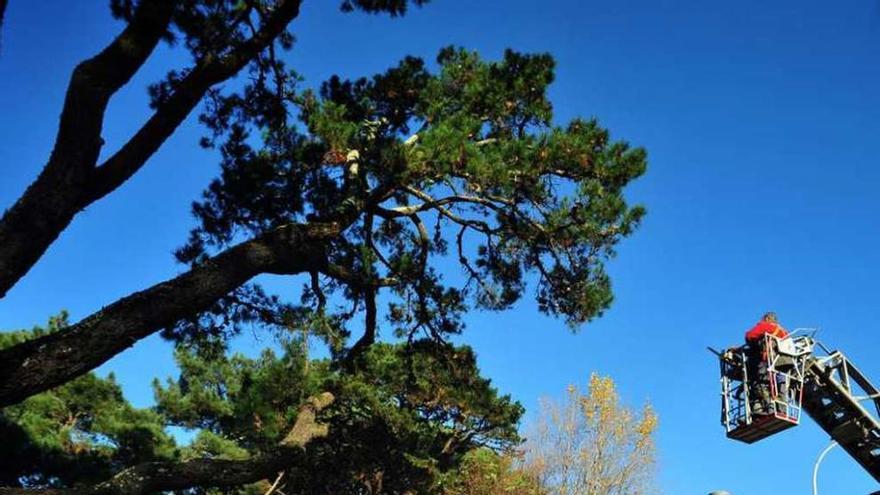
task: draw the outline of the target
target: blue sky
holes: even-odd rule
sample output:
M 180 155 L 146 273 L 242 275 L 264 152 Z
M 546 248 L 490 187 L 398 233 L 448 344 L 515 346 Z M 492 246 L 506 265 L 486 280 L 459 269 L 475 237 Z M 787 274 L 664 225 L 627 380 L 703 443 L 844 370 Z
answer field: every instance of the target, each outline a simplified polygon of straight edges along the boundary
M 660 414 L 660 478 L 666 494 L 702 493 L 722 488 L 736 495 L 808 493 L 813 461 L 828 438 L 807 419 L 802 426 L 752 447 L 727 441 L 718 423 L 717 364 L 704 347 L 735 344 L 763 310 L 775 309 L 787 327 L 820 326 L 822 340 L 845 351 L 869 375 L 880 381 L 877 300 L 880 166 L 875 151 L 880 128 L 880 8 L 868 0 L 839 3 L 799 0 L 722 2 L 642 0 L 600 1 L 438 0 L 402 19 L 338 14 L 334 2 L 308 1 L 292 27 L 298 41 L 288 60 L 313 85 L 334 73 L 355 77 L 382 71 L 408 53 L 432 59 L 440 47 L 455 43 L 497 58 L 505 48 L 551 52 L 558 61 L 557 81 L 551 91 L 559 124 L 575 116 L 596 117 L 618 137 L 649 150 L 650 170 L 627 193 L 650 210 L 642 229 L 623 244 L 611 267 L 617 300 L 605 317 L 572 335 L 562 322 L 540 316 L 529 299 L 505 314 L 471 313 L 467 340 L 478 350 L 483 371 L 532 410 L 541 395 L 561 394 L 569 382 L 585 383 L 591 371 L 612 375 L 631 404 L 649 400 Z M 66 307 L 75 321 L 122 296 L 179 273 L 170 251 L 181 244 L 193 223 L 188 206 L 218 169 L 216 158 L 195 145 L 201 129 L 190 118 L 136 177 L 105 199 L 84 211 L 22 282 L 0 304 L 0 328 L 30 327 Z M 122 27 L 110 19 L 105 0 L 28 2 L 12 0 L 3 26 L 0 65 L 0 209 L 9 206 L 39 171 L 49 154 L 66 82 L 75 63 L 95 53 Z M 111 104 L 104 131 L 109 153 L 148 116 L 144 86 L 187 58 L 164 47 Z M 116 372 L 132 402 L 151 404 L 150 379 L 174 373 L 168 346 L 151 337 L 102 367 Z M 877 484 L 840 450 L 824 462 L 819 482 L 825 494 L 868 493 Z M 241 341 L 239 349 L 252 353 L 269 339 Z

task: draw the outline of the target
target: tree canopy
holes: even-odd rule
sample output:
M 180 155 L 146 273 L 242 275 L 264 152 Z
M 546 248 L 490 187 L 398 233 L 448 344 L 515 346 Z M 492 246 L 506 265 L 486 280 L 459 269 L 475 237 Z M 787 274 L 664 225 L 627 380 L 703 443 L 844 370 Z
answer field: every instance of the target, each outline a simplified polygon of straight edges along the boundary
M 270 474 L 283 473 L 277 480 L 287 494 L 428 492 L 437 489 L 437 480 L 454 475 L 460 462 L 476 448 L 506 449 L 519 443 L 516 427 L 523 408 L 506 396 L 501 396 L 479 373 L 472 350 L 423 340 L 407 344 L 376 344 L 364 354 L 363 368 L 354 374 L 333 369 L 330 360 L 306 360 L 301 343 L 295 338 L 284 341 L 282 356 L 266 349 L 257 359 L 222 354 L 205 357 L 179 346 L 175 356 L 181 371 L 177 378 L 154 382 L 156 407 L 138 410 L 126 402 L 112 376 L 101 380 L 93 372 L 2 411 L 0 426 L 4 440 L 2 478 L 4 485 L 79 487 L 101 493 L 101 481 L 111 478 L 102 488 L 107 493 L 147 492 L 211 483 L 191 472 L 181 471 L 175 485 L 138 485 L 122 481 L 139 466 L 183 466 L 209 459 L 252 463 L 250 473 L 227 485 L 242 493 L 265 492 Z M 329 389 L 334 393 L 322 407 L 318 424 L 332 434 L 313 441 L 293 466 L 282 459 L 263 469 L 256 461 L 291 455 L 280 448 L 302 422 L 303 407 Z M 1 348 L 43 333 L 43 329 L 2 334 Z M 192 442 L 178 446 L 166 429 L 178 426 L 194 433 Z M 65 315 L 51 320 L 47 331 L 64 331 Z
M 128 26 L 103 52 L 79 65 L 71 78 L 55 148 L 41 175 L 0 220 L 0 296 L 22 277 L 80 209 L 108 194 L 137 172 L 196 106 L 206 131 L 200 145 L 217 151 L 221 171 L 191 208 L 197 225 L 174 255 L 186 270 L 178 276 L 118 300 L 74 324 L 58 319 L 46 333 L 14 334 L 0 351 L 0 397 L 5 427 L 19 436 L 22 461 L 2 480 L 8 484 L 103 493 L 145 493 L 164 490 L 250 490 L 257 481 L 288 493 L 428 493 L 474 449 L 504 450 L 516 444 L 521 407 L 479 375 L 473 350 L 450 341 L 464 330 L 463 315 L 470 310 L 503 311 L 529 294 L 541 311 L 576 328 L 601 315 L 614 298 L 605 266 L 619 242 L 637 228 L 645 209 L 626 202 L 625 186 L 645 172 L 646 152 L 614 139 L 595 119 L 556 124 L 547 91 L 555 76 L 552 56 L 507 51 L 499 61 L 488 61 L 468 50 L 449 46 L 430 62 L 411 56 L 381 74 L 349 81 L 336 76 L 312 88 L 277 53 L 293 45 L 286 25 L 298 15 L 300 2 L 292 0 L 112 0 L 111 12 Z M 104 163 L 97 164 L 104 107 L 113 93 L 126 84 L 162 39 L 189 50 L 195 63 L 148 87 L 154 116 Z M 141 411 L 127 404 L 112 378 L 101 379 L 89 372 L 141 339 L 158 332 L 175 345 L 181 376 L 155 387 L 157 407 Z M 268 351 L 256 359 L 227 355 L 226 343 L 246 326 L 275 332 L 282 346 L 281 356 Z M 406 0 L 343 1 L 342 10 L 403 15 Z M 301 288 L 293 297 L 269 292 L 254 279 L 263 274 L 282 275 Z M 193 443 L 177 447 L 164 430 L 168 425 L 194 429 Z M 303 340 L 324 343 L 328 358 L 313 360 L 302 352 Z M 244 69 L 248 77 L 240 86 L 221 88 L 218 84 Z M 48 418 L 71 417 L 66 430 Z M 125 444 L 136 430 L 136 448 Z

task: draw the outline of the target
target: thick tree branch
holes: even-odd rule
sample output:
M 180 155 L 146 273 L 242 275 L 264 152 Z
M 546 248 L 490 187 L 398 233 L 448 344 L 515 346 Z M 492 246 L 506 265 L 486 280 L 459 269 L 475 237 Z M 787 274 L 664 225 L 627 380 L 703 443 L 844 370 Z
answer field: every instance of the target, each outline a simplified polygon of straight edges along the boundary
M 407 205 L 387 209 L 403 216 L 428 210 L 456 203 L 470 203 L 486 207 L 497 212 L 501 211 L 501 207 L 495 204 L 494 200 L 510 206 L 511 202 L 498 198 L 492 198 L 492 200 L 480 197 L 457 194 L 442 198 L 436 199 L 429 194 L 413 187 L 408 186 L 404 188 L 407 192 L 424 201 L 424 203 L 413 205 Z
M 212 86 L 233 76 L 276 39 L 298 14 L 301 0 L 282 0 L 265 20 L 257 33 L 222 57 L 204 56 L 175 89 L 173 93 L 135 135 L 99 168 L 96 164 L 102 143 L 101 134 L 105 110 L 111 96 L 128 81 L 144 62 L 167 29 L 175 1 L 171 0 L 145 0 L 140 3 L 132 21 L 119 37 L 97 56 L 80 64 L 74 72 L 69 86 L 55 147 L 48 163 L 38 178 L 0 221 L 0 298 L 32 267 L 79 211 L 116 189 L 138 171 L 185 119 Z
M 165 101 L 137 133 L 98 169 L 93 190 L 93 202 L 117 188 L 141 168 L 191 112 L 211 87 L 237 74 L 244 66 L 272 43 L 298 14 L 301 0 L 286 0 L 279 5 L 265 21 L 261 29 L 229 54 L 221 58 L 207 57 L 199 62 L 178 85 L 171 96 Z
M 279 228 L 260 237 L 234 246 L 179 276 L 123 298 L 61 332 L 50 334 L 0 351 L 0 407 L 16 403 L 30 396 L 66 382 L 95 368 L 141 339 L 186 317 L 206 309 L 217 300 L 261 273 L 292 274 L 321 269 L 324 263 L 324 241 L 338 235 L 345 226 L 337 223 L 295 224 Z
M 308 443 L 317 438 L 325 437 L 328 432 L 327 425 L 317 422 L 316 415 L 334 401 L 333 395 L 327 392 L 309 399 L 299 412 L 293 428 L 279 445 L 270 451 L 254 458 L 245 460 L 199 459 L 183 462 L 148 462 L 125 469 L 106 481 L 90 486 L 62 489 L 42 489 L 0 488 L 0 495 L 47 495 L 51 494 L 90 495 L 144 494 L 186 489 L 197 486 L 204 487 L 232 487 L 259 481 L 290 467 L 296 468 L 298 463 L 302 463 L 303 450 Z
M 175 1 L 171 0 L 145 0 L 140 2 L 129 25 L 98 55 L 79 64 L 73 72 L 67 91 L 54 147 L 47 164 L 35 182 L 30 185 L 24 194 L 0 219 L 0 298 L 4 295 L 34 264 L 72 219 L 74 215 L 88 204 L 88 182 L 103 143 L 101 137 L 104 115 L 110 97 L 128 81 L 145 61 L 167 30 Z
M 374 205 L 394 188 L 389 184 L 382 184 L 360 197 L 347 197 L 326 219 L 306 224 L 288 224 L 230 248 L 177 277 L 126 297 L 97 312 L 63 331 L 0 350 L 0 407 L 16 403 L 30 396 L 66 382 L 93 369 L 143 338 L 184 318 L 203 311 L 219 299 L 260 273 L 293 274 L 318 271 L 328 273 L 336 271 L 328 267 L 325 250 L 327 242 L 338 237 L 355 222 L 364 209 Z

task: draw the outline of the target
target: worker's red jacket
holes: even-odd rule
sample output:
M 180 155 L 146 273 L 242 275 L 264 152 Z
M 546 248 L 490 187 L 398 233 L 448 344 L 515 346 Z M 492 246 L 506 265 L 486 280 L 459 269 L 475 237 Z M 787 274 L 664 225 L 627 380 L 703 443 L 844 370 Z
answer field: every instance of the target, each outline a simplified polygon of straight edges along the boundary
M 753 343 L 760 341 L 765 334 L 770 334 L 776 337 L 783 338 L 787 337 L 789 335 L 787 331 L 777 323 L 766 321 L 761 321 L 745 334 L 746 342 Z

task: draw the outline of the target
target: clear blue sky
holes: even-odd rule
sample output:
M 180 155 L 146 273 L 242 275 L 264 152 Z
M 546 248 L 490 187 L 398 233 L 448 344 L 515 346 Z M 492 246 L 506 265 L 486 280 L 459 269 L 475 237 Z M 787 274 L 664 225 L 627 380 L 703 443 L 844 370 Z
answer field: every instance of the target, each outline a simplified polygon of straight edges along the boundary
M 823 340 L 844 350 L 871 376 L 880 381 L 877 302 L 880 162 L 875 154 L 880 129 L 880 7 L 868 0 L 836 3 L 800 0 L 722 2 L 637 0 L 606 1 L 440 0 L 402 19 L 339 14 L 332 2 L 311 0 L 292 27 L 299 40 L 288 60 L 313 85 L 334 73 L 355 76 L 381 71 L 408 53 L 432 59 L 439 47 L 456 43 L 496 58 L 505 47 L 553 53 L 559 64 L 552 94 L 559 123 L 575 116 L 596 116 L 618 137 L 649 149 L 650 171 L 628 193 L 650 209 L 645 224 L 623 247 L 611 267 L 618 300 L 604 318 L 573 336 L 561 322 L 540 316 L 528 300 L 506 314 L 470 314 L 467 338 L 478 350 L 483 371 L 532 410 L 539 396 L 561 393 L 568 382 L 584 383 L 591 371 L 612 375 L 632 404 L 650 400 L 661 416 L 659 440 L 662 489 L 669 494 L 702 493 L 723 488 L 736 495 L 808 494 L 811 465 L 828 438 L 811 422 L 752 447 L 726 441 L 718 423 L 717 365 L 705 347 L 733 344 L 764 309 L 776 309 L 786 326 L 821 326 Z M 197 148 L 198 126 L 191 118 L 132 181 L 81 214 L 29 275 L 0 304 L 0 328 L 30 327 L 66 307 L 75 321 L 124 295 L 179 273 L 170 252 L 183 241 L 192 223 L 188 206 L 218 169 L 215 157 Z M 49 153 L 67 79 L 75 63 L 99 50 L 121 27 L 110 18 L 105 0 L 32 2 L 11 0 L 4 24 L 0 58 L 0 209 L 8 206 L 37 174 Z M 130 86 L 114 98 L 107 118 L 105 151 L 112 151 L 147 115 L 144 85 L 186 59 L 163 48 Z M 151 337 L 101 368 L 115 371 L 132 402 L 151 404 L 150 379 L 174 373 L 168 346 Z M 824 494 L 865 494 L 878 486 L 840 450 L 827 457 L 820 479 Z M 250 340 L 238 346 L 248 353 L 267 343 Z

